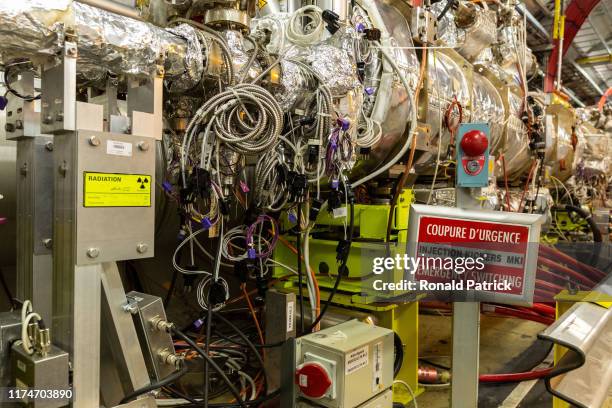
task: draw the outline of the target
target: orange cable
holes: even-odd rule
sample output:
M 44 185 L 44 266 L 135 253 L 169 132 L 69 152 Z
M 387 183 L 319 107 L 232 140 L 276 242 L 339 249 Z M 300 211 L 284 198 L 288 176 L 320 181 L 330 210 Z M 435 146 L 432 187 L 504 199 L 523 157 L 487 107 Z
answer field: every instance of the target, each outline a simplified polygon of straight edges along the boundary
M 261 329 L 260 324 L 257 317 L 256 312 L 254 308 L 249 295 L 247 292 L 245 283 L 242 283 L 241 286 L 242 291 L 248 305 L 248 307 L 252 316 L 262 345 L 265 344 L 263 333 Z

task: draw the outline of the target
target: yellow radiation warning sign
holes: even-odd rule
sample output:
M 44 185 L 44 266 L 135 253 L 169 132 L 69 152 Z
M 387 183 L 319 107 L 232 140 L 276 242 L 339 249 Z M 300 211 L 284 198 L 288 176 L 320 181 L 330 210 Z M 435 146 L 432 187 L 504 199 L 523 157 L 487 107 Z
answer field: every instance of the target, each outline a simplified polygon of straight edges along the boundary
M 151 207 L 151 190 L 152 178 L 150 175 L 134 174 L 104 173 L 94 172 L 84 172 L 84 182 L 83 207 Z

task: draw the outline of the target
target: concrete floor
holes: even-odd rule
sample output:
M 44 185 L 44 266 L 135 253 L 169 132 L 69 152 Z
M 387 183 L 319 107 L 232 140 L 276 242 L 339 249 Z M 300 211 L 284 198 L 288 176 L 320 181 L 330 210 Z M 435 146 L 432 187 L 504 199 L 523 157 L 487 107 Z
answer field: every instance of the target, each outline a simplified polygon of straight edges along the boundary
M 511 318 L 494 317 L 484 315 L 481 319 L 480 356 L 480 373 L 502 373 L 511 372 L 515 369 L 530 369 L 530 364 L 525 365 L 525 357 L 531 355 L 535 362 L 546 354 L 546 346 L 537 340 L 537 334 L 545 327 L 538 323 Z M 420 319 L 419 352 L 420 358 L 426 359 L 444 366 L 450 366 L 451 344 L 451 318 L 447 316 L 421 315 Z M 507 385 L 481 385 L 479 408 L 489 408 L 498 407 L 517 384 Z M 449 408 L 450 388 L 436 389 L 427 388 L 425 392 L 416 399 L 420 408 Z M 535 396 L 529 395 L 519 407 L 537 408 L 542 407 L 552 407 L 551 399 L 542 384 L 538 384 L 532 391 Z M 524 352 L 529 349 L 528 353 Z

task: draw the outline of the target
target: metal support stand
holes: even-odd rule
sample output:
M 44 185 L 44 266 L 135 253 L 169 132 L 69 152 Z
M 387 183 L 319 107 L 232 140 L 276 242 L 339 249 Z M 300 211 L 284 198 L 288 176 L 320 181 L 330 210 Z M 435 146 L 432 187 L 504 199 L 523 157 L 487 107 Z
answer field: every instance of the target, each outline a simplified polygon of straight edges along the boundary
M 25 100 L 9 94 L 8 100 L 5 131 L 7 140 L 17 141 L 17 218 L 17 299 L 30 300 L 46 322 L 51 320 L 52 296 L 52 222 L 53 216 L 51 203 L 53 199 L 53 137 L 41 135 L 40 124 L 40 113 L 36 108 L 36 101 Z M 13 86 L 17 91 L 25 95 L 36 95 L 36 80 L 33 72 L 25 71 L 14 81 Z
M 452 366 L 451 389 L 451 406 L 455 408 L 476 408 L 478 404 L 479 349 L 480 313 L 480 302 L 454 302 L 453 307 L 452 336 Z
M 480 333 L 480 302 L 453 302 L 452 335 L 452 365 L 451 388 L 451 406 L 455 408 L 477 408 L 478 404 L 479 353 Z M 480 209 L 479 202 L 473 197 L 471 188 L 456 188 L 456 207 L 466 209 Z
M 137 106 L 130 112 L 135 119 L 145 119 L 154 124 L 140 130 L 138 135 L 104 133 L 104 110 L 102 105 L 76 101 L 77 48 L 75 43 L 65 41 L 62 63 L 42 70 L 42 131 L 54 135 L 54 161 L 52 174 L 54 178 L 53 239 L 53 320 L 52 329 L 54 342 L 70 354 L 72 366 L 72 384 L 75 391 L 72 408 L 87 408 L 116 405 L 123 396 L 150 383 L 148 372 L 131 315 L 126 307 L 127 302 L 116 261 L 128 259 L 139 259 L 153 256 L 154 197 L 149 194 L 149 205 L 127 206 L 123 203 L 109 207 L 85 205 L 85 175 L 89 172 L 114 175 L 140 175 L 145 181 L 137 180 L 141 184 L 154 184 L 155 152 L 154 139 L 146 135 L 158 130 L 161 138 L 161 116 L 157 117 L 161 98 L 160 85 L 163 80 L 163 70 L 149 81 L 151 92 L 141 95 L 137 92 L 132 99 L 132 104 Z M 126 147 L 130 160 L 107 149 L 110 142 Z M 150 114 L 138 112 L 139 104 L 146 105 L 140 98 L 146 98 L 152 105 Z M 107 126 L 108 118 L 112 119 L 113 107 L 108 105 Z M 93 198 L 104 199 L 104 189 Z M 116 95 L 109 95 L 111 105 L 115 104 Z

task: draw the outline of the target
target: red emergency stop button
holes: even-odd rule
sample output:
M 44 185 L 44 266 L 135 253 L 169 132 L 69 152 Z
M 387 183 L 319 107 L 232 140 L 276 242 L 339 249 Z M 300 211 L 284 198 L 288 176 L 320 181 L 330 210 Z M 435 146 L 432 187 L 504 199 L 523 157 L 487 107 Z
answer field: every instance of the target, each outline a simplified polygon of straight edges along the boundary
M 306 396 L 312 398 L 320 398 L 324 396 L 332 383 L 330 376 L 324 366 L 316 362 L 308 362 L 297 368 L 295 380 L 301 391 Z
M 488 146 L 488 139 L 486 133 L 482 131 L 478 130 L 471 130 L 465 133 L 461 141 L 461 148 L 465 155 L 470 156 L 478 156 L 483 154 L 486 150 Z

